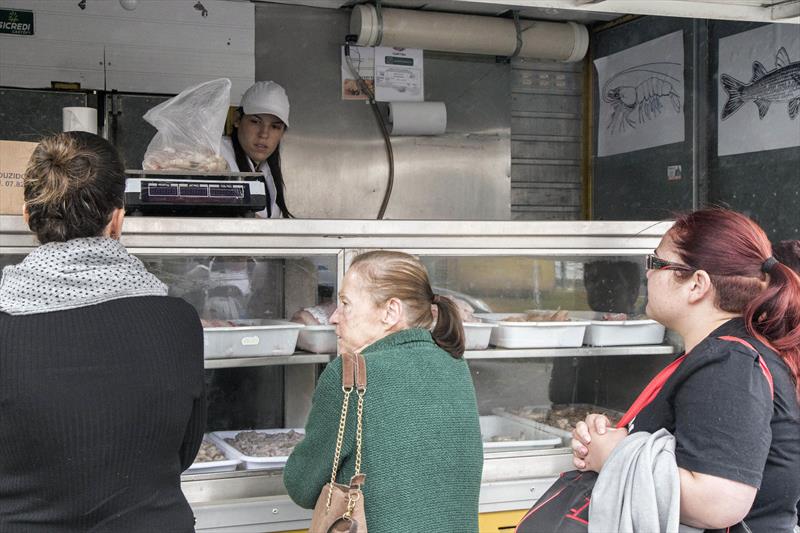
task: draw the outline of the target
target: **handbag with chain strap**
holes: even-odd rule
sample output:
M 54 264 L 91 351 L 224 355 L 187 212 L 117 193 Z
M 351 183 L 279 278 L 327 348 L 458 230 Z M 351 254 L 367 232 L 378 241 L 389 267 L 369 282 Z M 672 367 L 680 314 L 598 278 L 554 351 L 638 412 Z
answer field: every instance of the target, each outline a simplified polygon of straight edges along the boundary
M 366 364 L 364 358 L 358 350 L 355 354 L 342 354 L 342 379 L 343 401 L 330 481 L 322 489 L 316 503 L 308 533 L 367 533 L 363 494 L 361 489 L 366 477 L 361 471 L 362 433 L 362 423 L 364 399 L 366 388 Z M 336 479 L 345 429 L 350 396 L 354 389 L 358 397 L 357 414 L 355 471 L 348 485 L 336 483 Z

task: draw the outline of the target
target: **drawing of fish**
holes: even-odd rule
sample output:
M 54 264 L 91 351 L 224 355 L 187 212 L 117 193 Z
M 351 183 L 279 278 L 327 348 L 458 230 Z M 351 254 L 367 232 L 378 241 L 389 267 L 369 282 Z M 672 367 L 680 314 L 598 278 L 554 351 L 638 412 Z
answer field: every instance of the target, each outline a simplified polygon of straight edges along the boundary
M 753 76 L 750 83 L 743 83 L 726 74 L 722 74 L 721 79 L 724 89 L 728 95 L 728 100 L 723 108 L 721 119 L 724 120 L 734 113 L 748 101 L 753 101 L 757 106 L 760 120 L 764 118 L 773 102 L 788 102 L 788 113 L 791 119 L 795 119 L 800 111 L 800 62 L 791 62 L 785 48 L 781 47 L 776 56 L 776 68 L 769 71 L 758 61 L 753 62 Z

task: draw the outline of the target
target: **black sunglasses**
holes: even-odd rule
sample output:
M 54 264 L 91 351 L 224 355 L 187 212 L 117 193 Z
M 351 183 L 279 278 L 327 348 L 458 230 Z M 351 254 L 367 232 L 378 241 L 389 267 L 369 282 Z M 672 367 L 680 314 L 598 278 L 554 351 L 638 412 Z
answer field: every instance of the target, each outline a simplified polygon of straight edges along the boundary
M 646 255 L 646 268 L 649 270 L 674 270 L 692 272 L 696 270 L 696 269 L 683 264 L 665 260 L 658 257 L 653 254 Z

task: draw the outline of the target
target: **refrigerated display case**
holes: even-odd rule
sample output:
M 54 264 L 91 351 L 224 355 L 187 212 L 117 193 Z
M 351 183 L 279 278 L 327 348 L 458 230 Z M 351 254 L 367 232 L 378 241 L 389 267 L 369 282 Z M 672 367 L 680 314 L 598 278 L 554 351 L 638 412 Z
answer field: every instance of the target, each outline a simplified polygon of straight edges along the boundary
M 552 327 L 543 319 L 554 316 L 583 329 L 577 342 L 536 341 L 528 347 L 471 349 L 465 352 L 475 384 L 486 445 L 480 503 L 482 531 L 499 531 L 514 524 L 561 472 L 572 468 L 568 437 L 571 426 L 588 410 L 604 410 L 613 418 L 626 409 L 643 385 L 681 349 L 664 330 L 643 337 L 634 327 L 648 322 L 642 315 L 646 302 L 644 256 L 655 248 L 670 222 L 541 222 L 286 220 L 128 217 L 122 242 L 170 287 L 170 293 L 193 303 L 209 330 L 232 330 L 238 324 L 287 319 L 300 308 L 332 301 L 351 258 L 361 251 L 378 248 L 402 250 L 419 256 L 428 269 L 435 291 L 458 299 L 474 311 L 477 331 L 489 326 L 490 343 L 503 345 L 500 329 L 525 328 L 523 339 Z M 215 348 L 205 362 L 209 404 L 208 432 L 220 434 L 255 429 L 304 428 L 318 372 L 336 355 L 332 350 L 316 353 L 296 350 L 290 355 L 274 355 L 251 348 L 226 353 L 225 340 L 214 339 Z M 293 504 L 283 488 L 281 467 L 249 468 L 244 461 L 225 471 L 200 470 L 182 476 L 182 487 L 197 516 L 197 531 L 292 531 L 307 528 L 312 513 Z M 20 217 L 0 216 L 0 266 L 17 262 L 36 245 Z M 618 326 L 600 347 L 585 345 L 587 328 Z M 482 314 L 495 316 L 491 322 L 478 322 Z

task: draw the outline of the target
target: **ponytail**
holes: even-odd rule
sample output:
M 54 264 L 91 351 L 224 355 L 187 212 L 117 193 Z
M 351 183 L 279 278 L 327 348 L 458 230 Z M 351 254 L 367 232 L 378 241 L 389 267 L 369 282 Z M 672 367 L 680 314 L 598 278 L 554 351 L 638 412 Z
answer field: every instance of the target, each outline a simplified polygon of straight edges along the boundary
M 763 229 L 745 215 L 723 208 L 706 208 L 677 217 L 675 223 L 669 232 L 683 263 L 708 272 L 716 293 L 716 306 L 724 311 L 740 314 L 744 317 L 748 333 L 778 353 L 789 369 L 794 382 L 797 397 L 800 402 L 800 277 L 787 266 L 773 259 L 773 249 Z M 676 277 L 683 277 L 685 273 L 675 271 Z
M 789 369 L 794 381 L 797 398 L 800 402 L 800 276 L 784 264 L 775 261 L 768 270 L 768 285 L 747 307 L 744 314 L 746 326 L 749 333 L 763 343 L 773 348 L 781 357 Z
M 460 313 L 456 304 L 452 299 L 437 295 L 433 296 L 432 303 L 437 306 L 438 311 L 435 325 L 432 331 L 432 338 L 439 347 L 446 351 L 454 358 L 459 359 L 462 357 L 465 350 L 465 335 L 462 321 Z

